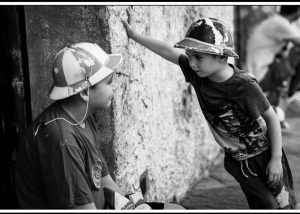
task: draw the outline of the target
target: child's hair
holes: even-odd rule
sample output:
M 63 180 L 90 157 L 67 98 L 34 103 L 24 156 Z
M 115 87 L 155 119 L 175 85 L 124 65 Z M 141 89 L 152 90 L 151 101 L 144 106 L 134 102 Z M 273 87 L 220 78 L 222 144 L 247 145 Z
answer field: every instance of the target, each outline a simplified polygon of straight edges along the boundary
M 299 12 L 299 6 L 295 5 L 284 5 L 282 6 L 281 6 L 280 10 L 280 14 L 285 16 L 288 15 L 297 14 L 295 13 Z

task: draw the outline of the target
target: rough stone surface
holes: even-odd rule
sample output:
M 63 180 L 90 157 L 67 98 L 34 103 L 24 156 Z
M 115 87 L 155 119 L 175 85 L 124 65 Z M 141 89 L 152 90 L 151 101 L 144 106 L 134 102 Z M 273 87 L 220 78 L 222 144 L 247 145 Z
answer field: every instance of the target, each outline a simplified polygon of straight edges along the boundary
M 115 174 L 117 183 L 127 192 L 133 191 L 139 187 L 139 178 L 146 170 L 149 180 L 148 191 L 145 198 L 150 201 L 179 201 L 185 194 L 189 186 L 201 178 L 208 175 L 208 168 L 219 153 L 219 146 L 214 142 L 199 106 L 194 89 L 186 83 L 179 67 L 156 55 L 133 41 L 128 39 L 121 21 L 127 18 L 126 7 L 118 6 L 108 7 L 109 15 L 110 40 L 113 53 L 121 53 L 124 57 L 123 63 L 117 70 L 113 83 L 115 88 L 113 108 L 115 125 L 114 152 L 116 159 L 116 167 Z M 181 6 L 134 6 L 133 9 L 138 21 L 137 25 L 140 32 L 160 40 L 173 44 L 183 38 L 190 24 L 201 16 L 208 16 L 222 19 L 233 31 L 233 7 L 229 6 Z
M 183 198 L 189 187 L 203 177 L 207 177 L 209 173 L 209 166 L 214 162 L 220 151 L 219 146 L 215 143 L 202 114 L 193 88 L 186 83 L 179 67 L 170 63 L 131 40 L 128 40 L 121 20 L 127 19 L 126 6 L 25 6 L 27 42 L 33 119 L 45 108 L 51 103 L 47 97 L 48 90 L 52 83 L 51 64 L 56 53 L 65 46 L 77 42 L 85 41 L 98 43 L 108 53 L 119 53 L 123 55 L 124 61 L 116 70 L 113 82 L 114 96 L 111 108 L 107 110 L 101 110 L 95 114 L 99 130 L 99 146 L 107 159 L 111 173 L 121 188 L 127 193 L 131 192 L 139 188 L 141 182 L 147 191 L 145 196 L 148 201 L 178 201 Z M 140 32 L 172 44 L 183 38 L 186 31 L 190 24 L 201 16 L 207 16 L 220 18 L 233 30 L 234 11 L 233 6 L 134 6 Z

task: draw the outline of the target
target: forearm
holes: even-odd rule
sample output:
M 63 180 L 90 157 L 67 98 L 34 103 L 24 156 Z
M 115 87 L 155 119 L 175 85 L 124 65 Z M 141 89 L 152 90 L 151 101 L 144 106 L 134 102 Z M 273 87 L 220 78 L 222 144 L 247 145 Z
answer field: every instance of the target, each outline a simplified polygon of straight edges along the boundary
M 178 64 L 178 60 L 180 53 L 179 51 L 178 51 L 173 47 L 169 44 L 164 41 L 161 41 L 151 37 L 135 32 L 132 36 L 131 39 L 132 39 L 145 47 L 155 53 L 159 55 L 167 60 L 172 62 L 176 64 Z
M 108 175 L 102 178 L 102 182 L 101 180 L 103 186 L 108 188 L 114 191 L 119 193 L 120 194 L 124 196 L 125 195 L 123 191 L 119 188 L 115 182 L 111 177 L 112 176 Z
M 268 135 L 270 140 L 271 146 L 271 158 L 274 159 L 281 159 L 282 155 L 282 139 L 280 123 L 278 118 L 276 117 L 272 117 L 274 118 L 268 118 L 266 121 L 267 126 L 268 130 Z

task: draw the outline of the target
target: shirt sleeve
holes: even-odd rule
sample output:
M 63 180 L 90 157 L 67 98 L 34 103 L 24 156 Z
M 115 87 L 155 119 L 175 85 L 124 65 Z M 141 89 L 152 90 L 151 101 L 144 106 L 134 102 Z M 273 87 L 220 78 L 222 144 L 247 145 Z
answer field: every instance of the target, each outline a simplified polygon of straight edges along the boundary
M 281 18 L 281 19 L 277 21 L 270 24 L 270 28 L 268 31 L 269 36 L 272 37 L 273 37 L 281 41 L 290 39 L 300 37 L 300 30 L 294 25 L 287 20 L 286 20 L 283 18 Z
M 242 98 L 247 112 L 251 119 L 255 120 L 261 116 L 265 111 L 269 109 L 271 105 L 270 104 L 263 92 L 255 80 L 250 80 L 247 85 L 245 89 L 245 96 Z
M 186 82 L 193 83 L 191 82 L 195 79 L 195 75 L 196 75 L 194 71 L 193 71 L 189 65 L 189 61 L 187 56 L 184 54 L 180 54 L 178 61 L 178 63 L 185 77 Z
M 44 179 L 46 191 L 48 199 L 48 206 L 52 208 L 69 208 L 78 205 L 82 205 L 90 203 L 94 201 L 91 191 L 89 181 L 86 173 L 85 172 L 84 156 L 81 150 L 74 146 L 64 145 L 60 145 L 53 153 L 53 158 L 47 173 Z

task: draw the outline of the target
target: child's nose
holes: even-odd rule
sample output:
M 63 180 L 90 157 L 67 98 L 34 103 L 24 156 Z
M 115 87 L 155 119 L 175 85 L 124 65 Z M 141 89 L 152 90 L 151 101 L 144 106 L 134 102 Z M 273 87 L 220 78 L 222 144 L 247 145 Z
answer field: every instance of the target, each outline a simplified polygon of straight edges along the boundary
M 189 61 L 190 65 L 192 68 L 196 66 L 196 61 L 194 59 L 190 59 Z

